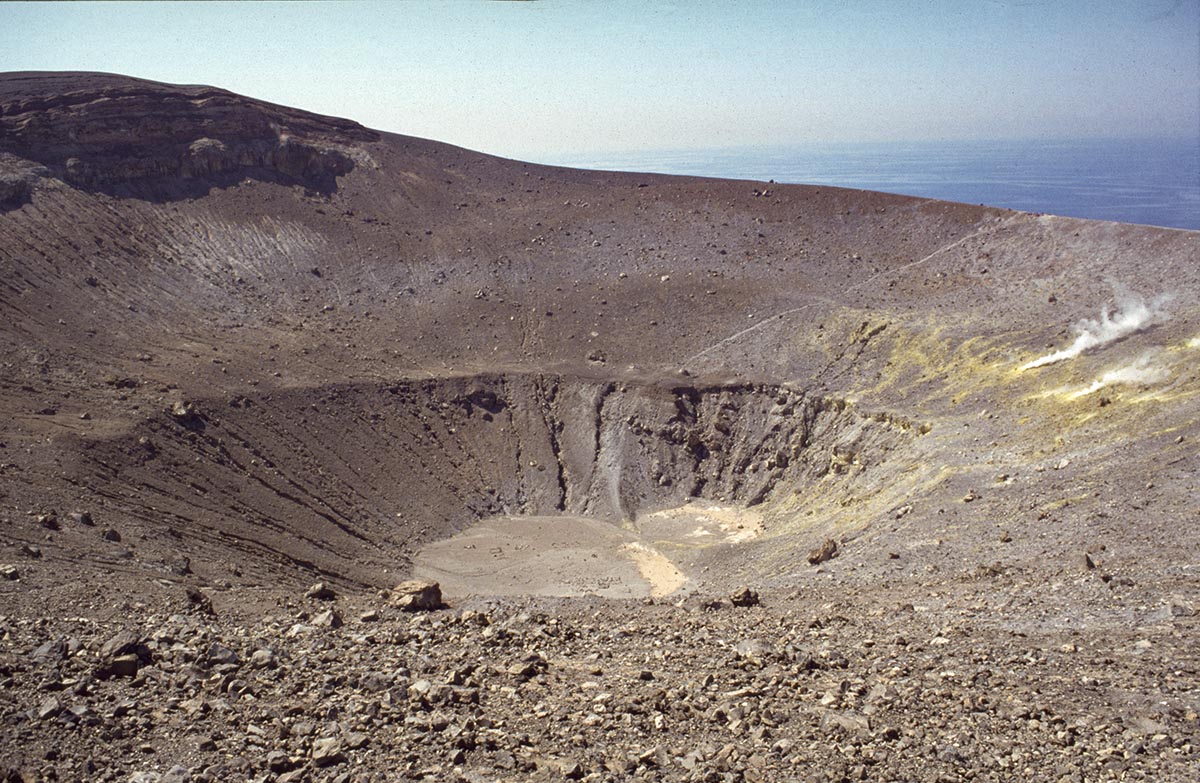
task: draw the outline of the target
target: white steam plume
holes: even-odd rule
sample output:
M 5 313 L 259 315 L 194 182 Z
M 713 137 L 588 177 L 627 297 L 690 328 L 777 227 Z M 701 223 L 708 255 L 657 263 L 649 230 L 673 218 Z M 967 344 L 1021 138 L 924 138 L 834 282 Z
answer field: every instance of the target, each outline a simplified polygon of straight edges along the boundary
M 1068 396 L 1073 399 L 1085 396 L 1111 385 L 1121 384 L 1130 385 L 1155 383 L 1166 379 L 1169 375 L 1169 371 L 1165 368 L 1153 364 L 1155 352 L 1148 352 L 1130 364 L 1107 371 L 1098 379 L 1088 386 L 1078 390 Z
M 1115 312 L 1105 305 L 1098 320 L 1084 319 L 1075 325 L 1076 338 L 1068 347 L 1041 357 L 1022 366 L 1021 371 L 1037 368 L 1073 358 L 1090 349 L 1110 343 L 1135 333 L 1151 325 L 1165 321 L 1168 316 L 1165 307 L 1170 299 L 1170 295 L 1161 295 L 1148 302 L 1135 294 L 1126 290 L 1118 290 Z

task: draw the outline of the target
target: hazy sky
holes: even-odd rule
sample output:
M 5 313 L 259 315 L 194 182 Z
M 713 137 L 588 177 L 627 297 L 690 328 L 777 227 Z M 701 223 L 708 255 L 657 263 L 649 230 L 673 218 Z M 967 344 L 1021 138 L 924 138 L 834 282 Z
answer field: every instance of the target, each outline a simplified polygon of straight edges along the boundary
M 0 70 L 102 70 L 170 82 L 211 84 L 267 100 L 358 120 L 371 127 L 442 140 L 489 152 L 535 160 L 560 153 L 845 141 L 1173 135 L 1200 138 L 1200 0 L 899 0 L 791 3 L 726 0 L 722 2 L 88 3 L 0 3 Z

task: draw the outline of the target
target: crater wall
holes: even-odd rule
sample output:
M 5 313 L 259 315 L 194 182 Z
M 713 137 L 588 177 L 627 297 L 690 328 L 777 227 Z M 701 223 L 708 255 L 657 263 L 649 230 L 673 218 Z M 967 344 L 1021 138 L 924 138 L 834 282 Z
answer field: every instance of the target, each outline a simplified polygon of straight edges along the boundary
M 581 515 L 620 524 L 646 512 L 704 498 L 732 506 L 764 506 L 783 495 L 793 499 L 816 481 L 852 482 L 865 471 L 877 470 L 921 433 L 921 425 L 896 416 L 863 412 L 849 404 L 785 385 L 615 380 L 540 374 L 491 374 L 365 386 L 360 385 L 204 400 L 163 413 L 120 437 L 80 442 L 74 480 L 105 499 L 109 513 L 141 520 L 145 534 L 163 541 L 190 539 L 188 548 L 234 546 L 285 574 L 293 564 L 366 583 L 386 584 L 422 543 L 452 535 L 478 520 L 496 515 Z

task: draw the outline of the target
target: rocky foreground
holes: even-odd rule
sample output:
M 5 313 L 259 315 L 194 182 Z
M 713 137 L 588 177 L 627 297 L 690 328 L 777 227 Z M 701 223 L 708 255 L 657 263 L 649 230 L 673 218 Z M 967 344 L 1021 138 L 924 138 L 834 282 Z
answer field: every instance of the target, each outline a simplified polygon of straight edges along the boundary
M 206 593 L 167 586 L 152 604 L 130 603 L 126 620 L 99 621 L 63 614 L 38 620 L 3 618 L 2 722 L 9 741 L 0 753 L 6 780 L 191 781 L 575 780 L 768 781 L 920 780 L 1193 781 L 1199 766 L 1194 607 L 1168 603 L 1125 632 L 1052 628 L 1027 632 L 999 629 L 964 599 L 846 601 L 837 591 L 774 595 L 745 590 L 728 597 L 620 603 L 595 599 L 490 601 L 426 611 L 435 601 L 406 606 L 398 593 L 357 600 L 316 585 L 254 616 L 235 592 Z M 1093 589 L 1111 591 L 1096 574 Z

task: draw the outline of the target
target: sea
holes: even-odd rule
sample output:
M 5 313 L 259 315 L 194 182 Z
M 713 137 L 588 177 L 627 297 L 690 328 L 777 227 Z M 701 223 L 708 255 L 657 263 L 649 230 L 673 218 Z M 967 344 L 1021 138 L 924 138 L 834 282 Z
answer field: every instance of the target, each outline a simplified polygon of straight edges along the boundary
M 1200 139 L 1195 138 L 963 141 L 814 144 L 716 149 L 564 155 L 542 162 L 591 169 L 648 172 L 835 186 L 880 191 L 1074 217 L 1200 230 Z

